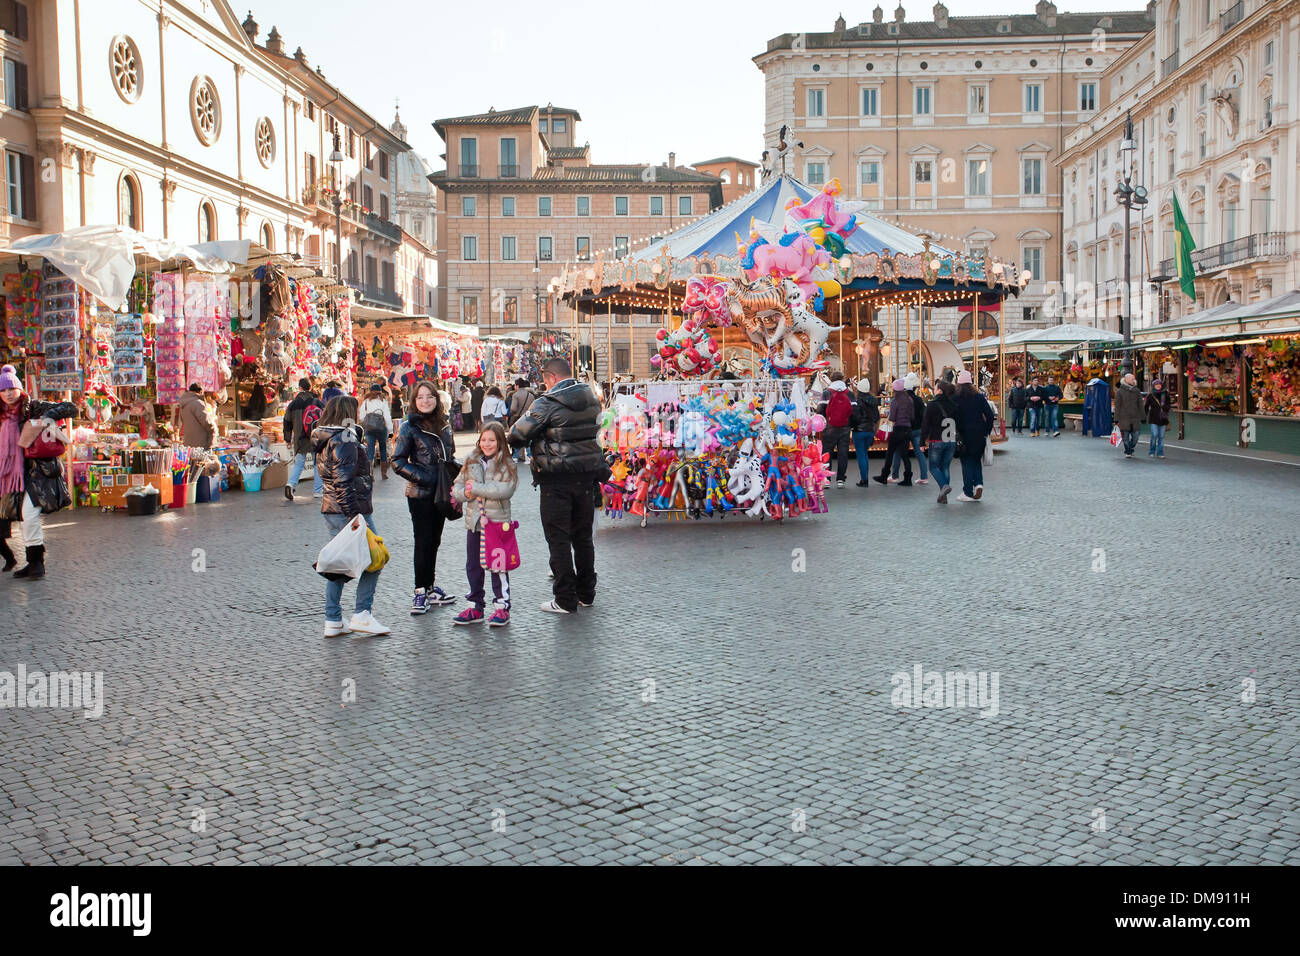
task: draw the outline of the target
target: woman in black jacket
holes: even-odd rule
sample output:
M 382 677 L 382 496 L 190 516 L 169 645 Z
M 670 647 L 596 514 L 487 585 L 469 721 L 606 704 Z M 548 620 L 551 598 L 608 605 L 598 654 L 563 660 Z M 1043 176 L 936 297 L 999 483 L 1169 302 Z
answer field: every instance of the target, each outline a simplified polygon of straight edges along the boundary
M 359 406 L 352 396 L 337 396 L 330 400 L 311 434 L 312 449 L 323 488 L 322 513 L 331 536 L 337 535 L 353 518 L 361 517 L 371 531 L 375 530 L 372 517 L 372 489 L 371 464 L 362 442 L 362 430 L 355 424 Z M 347 625 L 342 620 L 341 603 L 344 581 L 327 580 L 325 637 L 333 637 L 353 632 L 377 635 L 386 634 L 390 631 L 373 617 L 372 608 L 379 572 L 364 571 L 358 580 L 354 613 Z
M 956 500 L 961 501 L 975 501 L 982 497 L 983 490 L 982 457 L 986 443 L 995 423 L 995 417 L 987 399 L 973 387 L 971 374 L 966 370 L 959 374 L 954 404 L 956 408 L 956 422 L 962 468 L 963 492 Z
M 437 555 L 446 519 L 436 506 L 435 498 L 445 462 L 455 460 L 454 436 L 438 396 L 437 386 L 429 381 L 420 381 L 412 388 L 409 417 L 401 424 L 392 458 L 394 470 L 407 481 L 406 494 L 414 538 L 414 592 L 410 614 L 415 615 L 425 614 L 429 605 L 447 605 L 455 603 L 455 598 L 434 585 Z

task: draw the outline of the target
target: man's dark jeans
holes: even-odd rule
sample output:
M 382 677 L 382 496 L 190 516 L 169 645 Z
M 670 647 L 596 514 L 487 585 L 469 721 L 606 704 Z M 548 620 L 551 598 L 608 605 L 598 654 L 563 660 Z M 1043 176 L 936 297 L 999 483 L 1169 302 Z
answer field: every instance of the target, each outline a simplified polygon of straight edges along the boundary
M 823 452 L 830 455 L 830 463 L 835 469 L 835 477 L 838 482 L 846 481 L 848 458 L 851 441 L 849 428 L 845 426 L 839 427 L 829 426 L 822 432 Z
M 579 601 L 593 603 L 597 583 L 593 534 L 594 516 L 598 504 L 595 474 L 548 477 L 540 485 L 540 512 L 543 532 L 550 552 L 550 568 L 554 576 L 553 590 L 556 603 L 566 611 L 575 612 Z

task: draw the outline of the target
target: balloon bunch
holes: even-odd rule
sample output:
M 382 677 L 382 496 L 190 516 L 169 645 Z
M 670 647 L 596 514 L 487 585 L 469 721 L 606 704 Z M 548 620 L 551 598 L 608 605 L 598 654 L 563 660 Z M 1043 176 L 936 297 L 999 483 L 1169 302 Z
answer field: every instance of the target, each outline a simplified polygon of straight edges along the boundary
M 651 364 L 656 369 L 686 377 L 700 376 L 721 364 L 722 356 L 717 342 L 698 319 L 687 319 L 677 329 L 670 331 L 663 329 L 658 330 L 656 338 L 660 344 L 658 354 L 651 357 Z

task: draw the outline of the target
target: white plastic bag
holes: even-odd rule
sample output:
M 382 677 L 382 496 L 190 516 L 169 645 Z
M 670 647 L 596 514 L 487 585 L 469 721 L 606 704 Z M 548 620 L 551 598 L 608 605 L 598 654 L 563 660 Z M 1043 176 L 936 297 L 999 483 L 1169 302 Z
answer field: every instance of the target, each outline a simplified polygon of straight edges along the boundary
M 366 533 L 367 526 L 363 517 L 357 516 L 341 529 L 321 550 L 314 568 L 321 576 L 334 580 L 341 578 L 350 580 L 357 578 L 365 571 L 372 561 Z
M 993 465 L 993 448 L 991 436 L 985 438 L 984 448 L 982 454 L 982 463 L 985 467 Z

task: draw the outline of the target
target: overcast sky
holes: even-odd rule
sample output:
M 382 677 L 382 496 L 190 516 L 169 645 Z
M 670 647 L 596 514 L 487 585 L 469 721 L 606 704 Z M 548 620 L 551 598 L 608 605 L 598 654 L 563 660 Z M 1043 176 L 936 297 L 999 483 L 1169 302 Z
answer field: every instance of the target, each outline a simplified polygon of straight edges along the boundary
M 301 45 L 311 65 L 387 125 L 398 99 L 410 142 L 439 170 L 444 144 L 429 124 L 439 118 L 548 102 L 579 110 L 578 142 L 590 142 L 596 163 L 645 163 L 665 160 L 670 150 L 685 165 L 725 154 L 756 160 L 763 149 L 763 77 L 752 61 L 771 38 L 786 32 L 829 32 L 841 11 L 850 25 L 870 20 L 875 2 L 850 4 L 837 0 L 756 0 L 720 3 L 695 0 L 606 0 L 585 3 L 527 0 L 439 3 L 420 0 L 328 0 L 238 0 L 235 11 L 241 20 L 251 4 L 263 41 L 272 24 L 278 27 L 289 54 Z M 1033 13 L 1034 0 L 948 0 L 949 16 Z M 1141 0 L 1061 0 L 1057 9 L 1074 12 L 1143 8 Z M 909 20 L 932 20 L 932 4 L 904 4 Z M 890 20 L 897 2 L 881 4 Z

